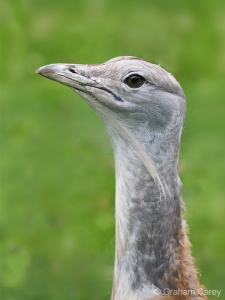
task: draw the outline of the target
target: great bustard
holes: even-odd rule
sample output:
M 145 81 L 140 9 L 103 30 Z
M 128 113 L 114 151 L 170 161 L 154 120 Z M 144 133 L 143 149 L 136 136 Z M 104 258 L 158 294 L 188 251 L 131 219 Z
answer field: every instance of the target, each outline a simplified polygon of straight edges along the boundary
M 199 284 L 197 272 L 191 255 L 186 223 L 183 218 L 183 203 L 180 195 L 181 191 L 181 184 L 177 169 L 180 140 L 186 108 L 185 101 L 185 96 L 180 85 L 173 76 L 160 67 L 135 57 L 118 57 L 101 64 L 53 64 L 42 67 L 37 70 L 39 74 L 68 86 L 84 98 L 87 103 L 92 107 L 104 122 L 111 136 L 114 151 L 116 175 L 116 244 L 113 286 L 111 300 L 183 299 L 205 299 L 204 290 Z

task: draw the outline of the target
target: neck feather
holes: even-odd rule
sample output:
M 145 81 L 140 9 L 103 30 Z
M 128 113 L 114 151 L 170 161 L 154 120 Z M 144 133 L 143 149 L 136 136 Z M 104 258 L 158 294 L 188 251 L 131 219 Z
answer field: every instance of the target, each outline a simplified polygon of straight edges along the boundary
M 177 169 L 177 164 L 180 138 L 172 139 L 173 143 L 167 143 L 164 136 L 163 143 L 154 141 L 157 137 L 153 136 L 139 147 L 152 164 L 161 184 L 150 174 L 146 161 L 141 160 L 137 147 L 130 145 L 118 135 L 114 141 L 114 149 L 116 169 L 116 246 L 113 290 L 111 300 L 150 299 L 159 293 L 163 294 L 166 289 L 175 290 L 179 288 L 184 289 L 193 289 L 197 291 L 199 287 L 197 276 L 190 253 L 190 248 L 182 212 L 183 204 L 180 197 L 181 185 Z M 168 137 L 169 142 L 172 137 Z M 161 186 L 163 184 L 163 193 Z

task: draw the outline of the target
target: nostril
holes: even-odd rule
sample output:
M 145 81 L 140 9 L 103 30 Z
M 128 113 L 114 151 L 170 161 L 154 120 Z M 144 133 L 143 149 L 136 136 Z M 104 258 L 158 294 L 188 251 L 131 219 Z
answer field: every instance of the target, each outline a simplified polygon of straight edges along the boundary
M 74 69 L 70 67 L 69 68 L 68 70 L 72 73 L 76 73 Z

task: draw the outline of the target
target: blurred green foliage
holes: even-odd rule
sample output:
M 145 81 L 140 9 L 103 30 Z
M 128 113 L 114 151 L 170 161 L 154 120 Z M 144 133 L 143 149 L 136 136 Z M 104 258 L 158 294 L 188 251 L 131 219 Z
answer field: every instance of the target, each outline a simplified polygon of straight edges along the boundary
M 1 185 L 1 255 L 0 260 L 1 300 L 49 300 L 90 299 L 94 300 L 109 299 L 112 279 L 114 252 L 114 171 L 113 156 L 109 141 L 103 125 L 87 105 L 69 89 L 39 77 L 34 73 L 35 69 L 45 64 L 59 62 L 84 63 L 100 63 L 118 55 L 134 55 L 161 65 L 174 74 L 181 83 L 187 96 L 188 111 L 182 140 L 180 160 L 180 172 L 184 187 L 183 192 L 187 210 L 186 216 L 191 228 L 191 238 L 196 263 L 202 274 L 201 281 L 210 289 L 224 289 L 225 265 L 224 217 L 225 207 L 225 186 L 224 182 L 225 162 L 225 90 L 224 86 L 225 64 L 225 4 L 223 0 L 209 1 L 147 0 L 143 1 L 89 0 L 84 1 L 22 0 L 3 0 L 0 4 L 1 32 Z M 221 299 L 225 297 L 225 291 L 222 291 Z

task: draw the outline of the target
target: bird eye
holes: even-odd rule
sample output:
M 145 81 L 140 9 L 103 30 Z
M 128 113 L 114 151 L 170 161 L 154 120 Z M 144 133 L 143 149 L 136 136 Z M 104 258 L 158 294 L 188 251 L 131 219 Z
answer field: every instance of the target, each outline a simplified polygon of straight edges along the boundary
M 133 88 L 138 88 L 143 85 L 143 84 L 145 81 L 145 80 L 142 76 L 135 74 L 132 75 L 126 78 L 124 82 L 130 87 Z

